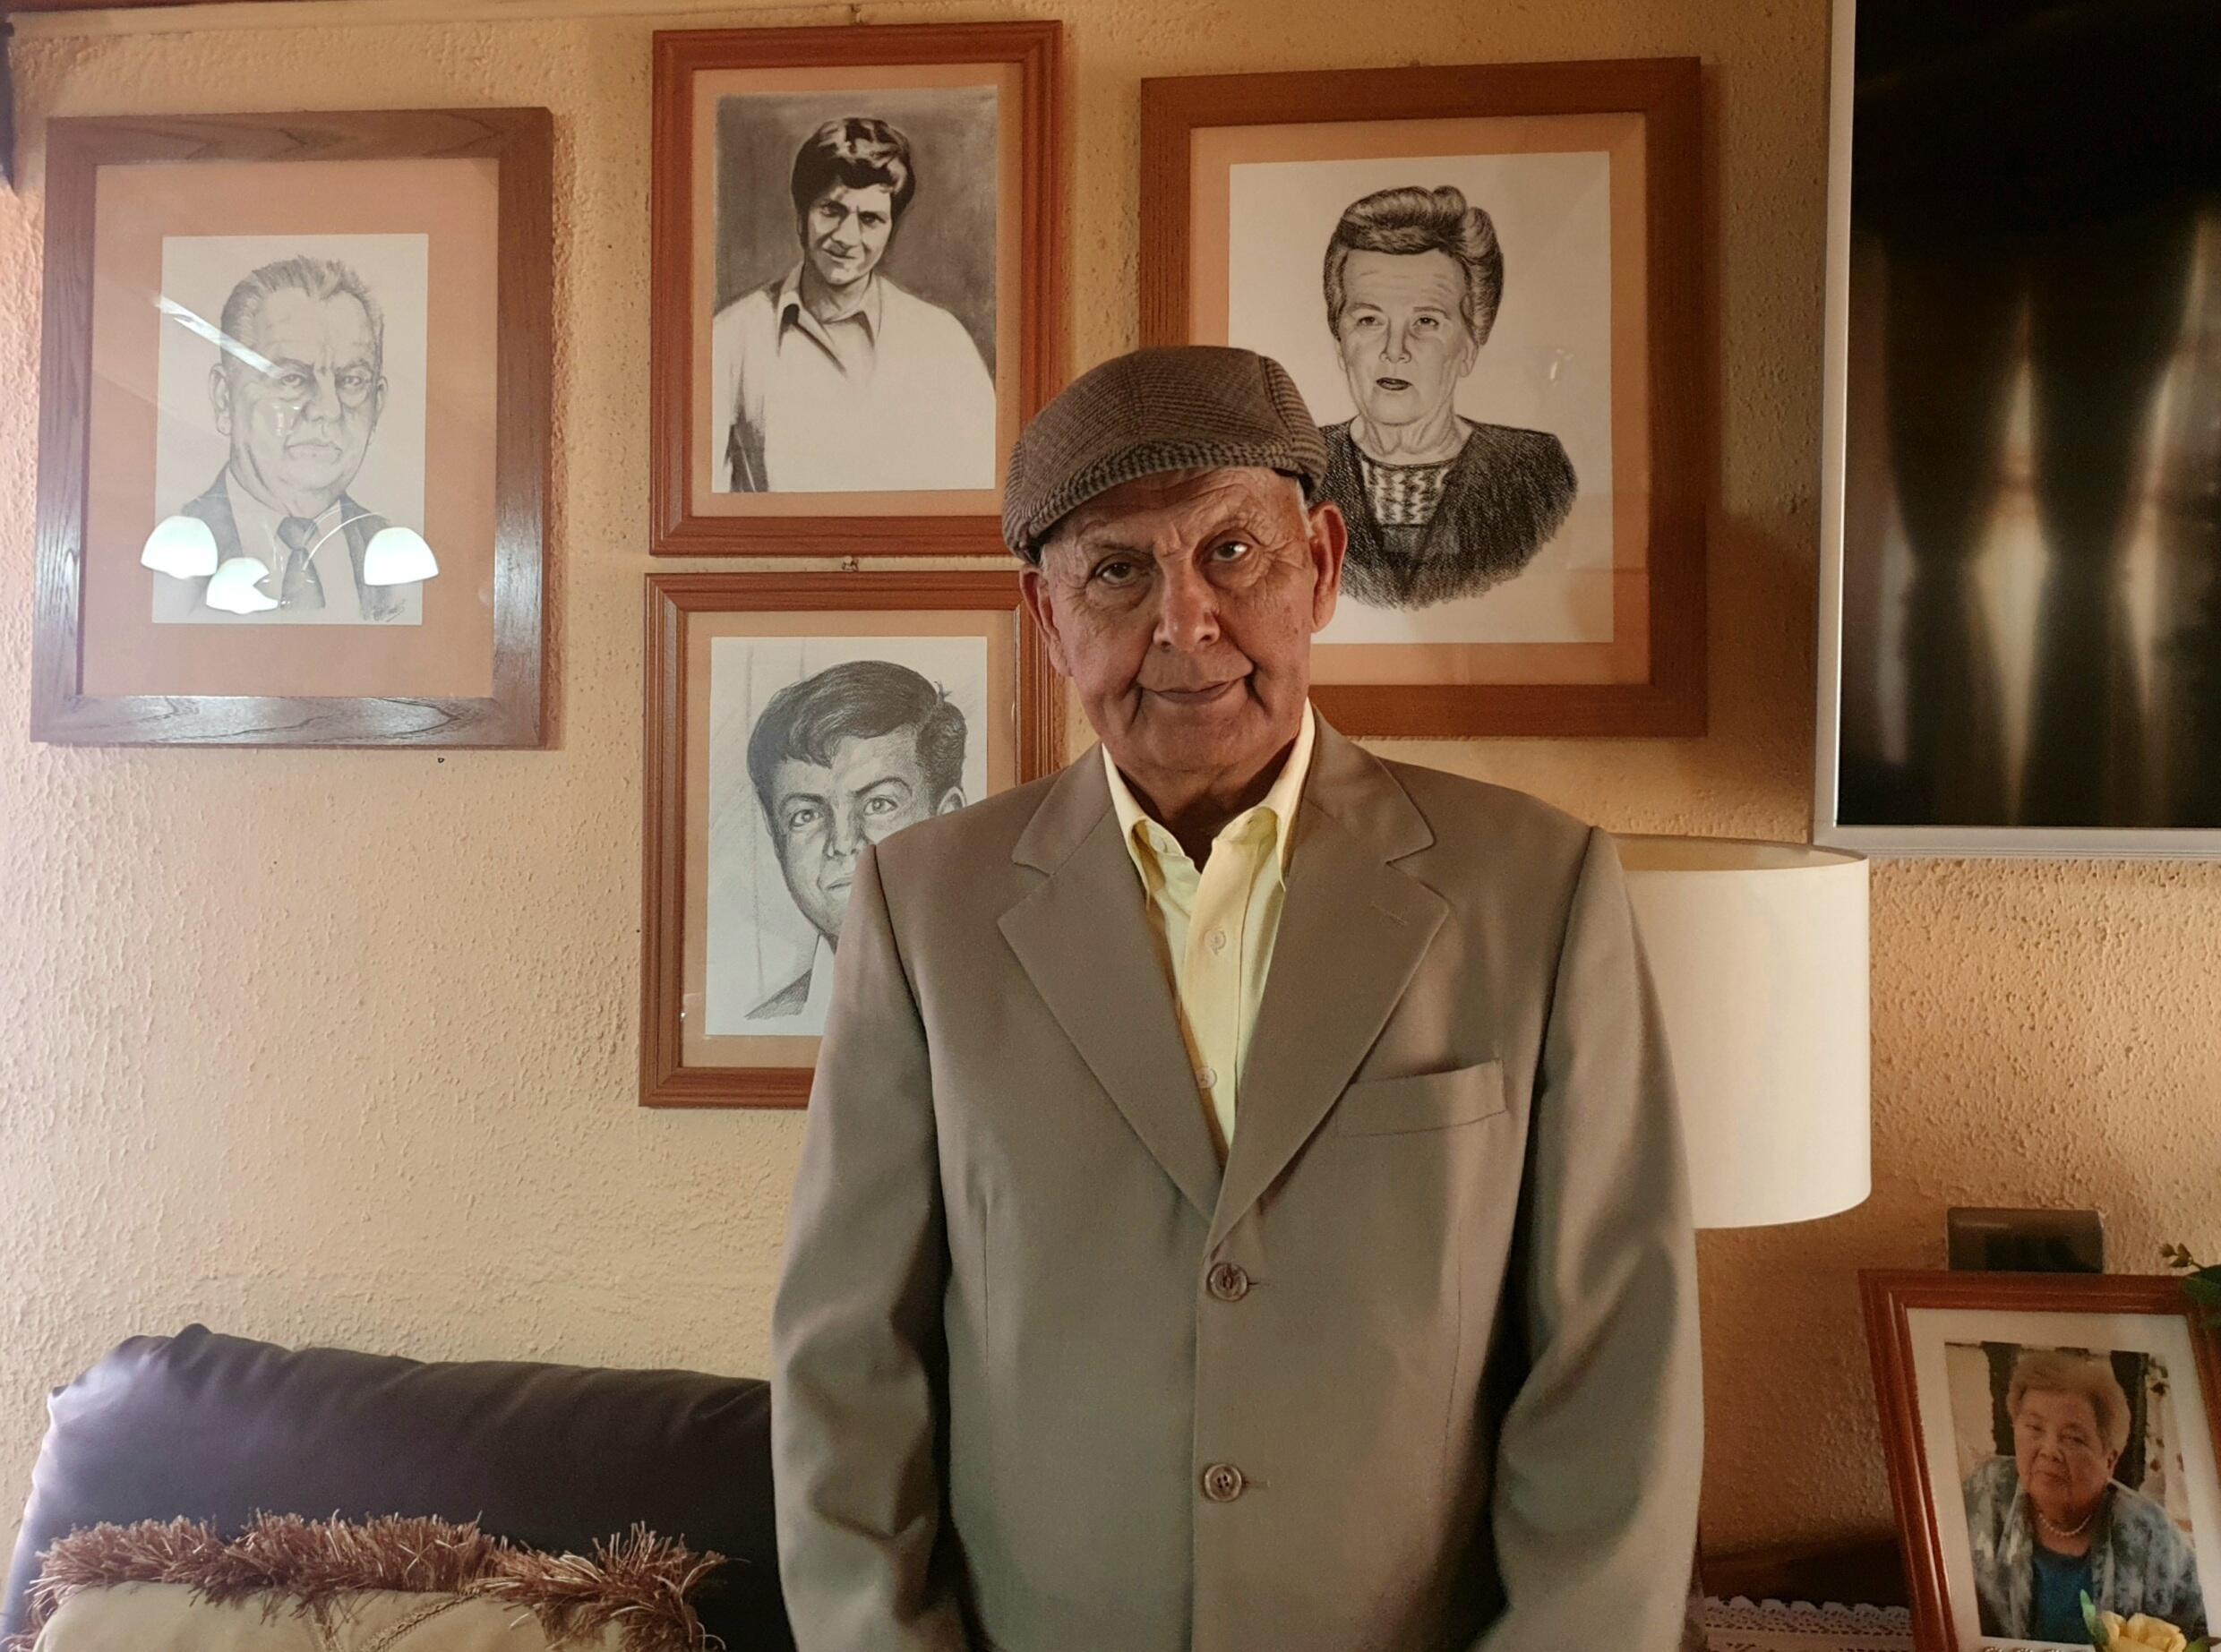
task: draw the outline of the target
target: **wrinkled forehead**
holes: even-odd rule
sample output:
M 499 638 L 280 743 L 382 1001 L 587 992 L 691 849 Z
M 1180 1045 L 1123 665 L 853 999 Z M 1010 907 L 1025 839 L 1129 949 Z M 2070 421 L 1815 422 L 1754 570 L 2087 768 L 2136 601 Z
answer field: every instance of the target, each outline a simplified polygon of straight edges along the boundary
M 1300 533 L 1304 517 L 1302 486 L 1295 478 L 1260 466 L 1182 469 L 1156 473 L 1118 484 L 1076 508 L 1058 524 L 1044 550 L 1052 556 L 1062 547 L 1081 552 L 1109 547 L 1175 554 L 1231 527 Z
M 1466 287 L 1464 268 L 1448 253 L 1432 249 L 1417 253 L 1390 253 L 1368 251 L 1352 252 L 1343 268 L 1342 285 L 1346 306 L 1370 305 L 1393 311 L 1433 307 L 1454 312 L 1462 302 Z
M 377 364 L 378 340 L 364 307 L 354 295 L 343 292 L 321 299 L 296 288 L 281 288 L 267 295 L 258 312 L 248 319 L 241 343 L 267 357 L 316 362 Z

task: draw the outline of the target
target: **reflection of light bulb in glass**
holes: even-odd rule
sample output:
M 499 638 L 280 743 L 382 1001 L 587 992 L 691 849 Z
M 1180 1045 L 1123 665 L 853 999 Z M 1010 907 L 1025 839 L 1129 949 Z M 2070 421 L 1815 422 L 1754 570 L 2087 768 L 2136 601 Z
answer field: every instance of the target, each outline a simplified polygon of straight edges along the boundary
M 147 538 L 141 556 L 142 566 L 178 578 L 205 577 L 214 574 L 219 565 L 219 549 L 208 523 L 195 517 L 178 515 L 161 519 Z
M 270 570 L 260 560 L 242 556 L 224 561 L 210 576 L 203 599 L 209 607 L 234 613 L 247 614 L 269 611 L 279 606 L 278 600 L 259 588 L 259 582 L 268 577 Z
M 434 577 L 440 572 L 433 554 L 425 539 L 407 526 L 389 526 L 373 535 L 364 551 L 362 578 L 364 585 L 381 586 L 412 583 Z

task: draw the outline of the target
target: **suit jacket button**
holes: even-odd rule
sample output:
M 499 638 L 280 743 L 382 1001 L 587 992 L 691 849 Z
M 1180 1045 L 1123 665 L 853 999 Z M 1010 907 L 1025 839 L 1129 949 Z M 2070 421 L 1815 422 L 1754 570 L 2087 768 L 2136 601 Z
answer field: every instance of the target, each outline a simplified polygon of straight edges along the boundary
M 1222 1262 L 1212 1268 L 1207 1276 L 1207 1287 L 1212 1296 L 1222 1302 L 1231 1303 L 1241 1300 L 1248 1291 L 1251 1281 L 1244 1270 L 1238 1265 Z
M 1205 1496 L 1213 1502 L 1223 1503 L 1234 1501 L 1242 1494 L 1246 1485 L 1245 1477 L 1239 1469 L 1231 1464 L 1216 1463 L 1207 1466 L 1202 1475 L 1202 1487 Z

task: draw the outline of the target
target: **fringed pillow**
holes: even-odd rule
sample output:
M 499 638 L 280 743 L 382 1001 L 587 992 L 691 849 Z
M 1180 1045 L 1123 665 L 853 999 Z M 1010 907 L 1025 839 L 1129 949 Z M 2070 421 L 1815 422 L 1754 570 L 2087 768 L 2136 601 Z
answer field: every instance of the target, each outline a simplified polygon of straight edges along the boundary
M 591 1558 L 522 1550 L 471 1525 L 423 1518 L 311 1521 L 294 1516 L 264 1516 L 228 1540 L 203 1523 L 182 1520 L 73 1530 L 47 1550 L 30 1598 L 26 1633 L 8 1643 L 7 1652 L 699 1652 L 708 1646 L 690 1599 L 722 1556 L 695 1552 L 639 1528 L 596 1545 Z

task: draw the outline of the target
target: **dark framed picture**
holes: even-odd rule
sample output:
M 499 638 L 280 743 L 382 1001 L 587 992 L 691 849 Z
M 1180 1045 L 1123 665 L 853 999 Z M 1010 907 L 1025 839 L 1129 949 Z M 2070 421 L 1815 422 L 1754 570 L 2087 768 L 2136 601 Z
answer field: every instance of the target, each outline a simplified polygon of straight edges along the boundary
M 2221 1579 L 2221 1478 L 2217 1477 L 2215 1440 L 2221 1432 L 2221 1344 L 2177 1279 L 2105 1275 L 1870 1271 L 1861 1276 L 1867 1333 L 1919 1652 L 2089 1646 L 2080 1599 L 2122 1620 L 2148 1614 L 2197 1639 L 2214 1626 L 2210 1592 Z
M 799 1106 L 805 1102 L 855 861 L 863 848 L 904 827 L 1050 772 L 1057 764 L 1061 705 L 1045 649 L 1023 613 L 1016 570 L 853 574 L 702 573 L 652 576 L 647 584 L 641 1104 L 650 1106 Z
M 1060 25 L 1055 21 L 680 31 L 656 34 L 654 147 L 652 550 L 674 553 L 999 552 L 999 482 L 1018 429 L 1049 396 L 1058 339 L 1059 255 L 1050 192 L 1056 150 Z
M 2138 0 L 2063 11 L 2027 0 L 1979 7 L 1931 7 L 1915 0 L 1839 0 L 1834 8 L 1814 826 L 1816 840 L 1882 854 L 2221 855 L 2221 558 L 2215 555 L 2221 459 L 2221 156 L 2212 139 L 2212 90 L 2221 73 L 2221 18 L 2189 0 Z
M 1698 273 L 1700 82 L 1695 59 L 1264 74 L 1145 81 L 1143 90 L 1142 269 L 1144 342 L 1235 344 L 1286 365 L 1329 440 L 1327 489 L 1351 529 L 1341 605 L 1315 648 L 1315 698 L 1341 728 L 1374 735 L 1697 734 L 1704 728 L 1704 509 L 1711 484 Z
M 550 432 L 551 119 L 545 109 L 61 118 L 49 124 L 32 737 L 47 741 L 108 744 L 539 746 L 543 736 L 544 523 Z

